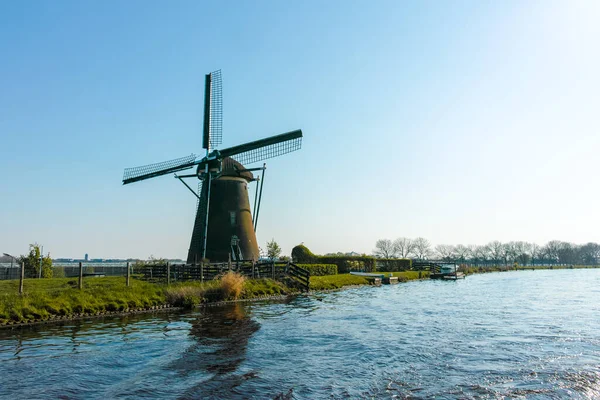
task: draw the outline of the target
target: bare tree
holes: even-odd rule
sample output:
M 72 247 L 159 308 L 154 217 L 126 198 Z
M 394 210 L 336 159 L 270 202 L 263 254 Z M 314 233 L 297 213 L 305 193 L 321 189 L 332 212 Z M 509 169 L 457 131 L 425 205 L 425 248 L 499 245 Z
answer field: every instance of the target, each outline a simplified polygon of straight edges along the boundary
M 428 257 L 431 253 L 431 246 L 430 242 L 426 239 L 421 237 L 419 237 L 414 240 L 414 252 L 415 256 L 419 259 L 424 259 Z
M 454 246 L 450 245 L 445 245 L 442 244 L 435 246 L 435 252 L 440 259 L 444 261 L 450 261 L 454 260 Z
M 401 258 L 408 258 L 413 252 L 414 248 L 414 244 L 412 239 L 402 237 L 395 240 L 393 244 L 395 248 L 397 255 Z
M 462 263 L 466 262 L 466 261 L 469 257 L 471 255 L 471 251 L 470 246 L 465 246 L 461 244 L 454 246 L 454 252 L 456 259 Z
M 535 243 L 530 243 L 529 246 L 529 253 L 531 257 L 531 265 L 534 266 L 536 261 L 540 255 L 540 246 Z
M 503 253 L 504 247 L 501 242 L 497 241 L 493 241 L 489 243 L 488 242 L 487 246 L 489 253 L 491 259 L 497 264 L 503 257 Z
M 518 241 L 513 243 L 514 259 L 521 265 L 525 265 L 529 262 L 530 258 L 530 250 L 531 246 L 528 242 Z
M 600 258 L 600 245 L 596 243 L 590 242 L 580 247 L 580 259 L 583 264 L 592 265 L 597 265 Z
M 544 247 L 544 252 L 548 258 L 554 264 L 558 263 L 559 257 L 559 251 L 561 246 L 561 242 L 557 240 L 555 240 L 548 242 Z
M 558 250 L 558 258 L 560 264 L 574 264 L 577 262 L 576 255 L 576 248 L 577 246 L 571 243 L 567 242 L 560 242 Z
M 374 251 L 374 256 L 381 258 L 396 258 L 396 251 L 394 246 L 391 240 L 387 239 L 381 239 L 376 242 L 376 248 Z
M 474 256 L 477 258 L 478 262 L 485 264 L 488 260 L 492 258 L 489 245 L 480 245 L 475 247 Z

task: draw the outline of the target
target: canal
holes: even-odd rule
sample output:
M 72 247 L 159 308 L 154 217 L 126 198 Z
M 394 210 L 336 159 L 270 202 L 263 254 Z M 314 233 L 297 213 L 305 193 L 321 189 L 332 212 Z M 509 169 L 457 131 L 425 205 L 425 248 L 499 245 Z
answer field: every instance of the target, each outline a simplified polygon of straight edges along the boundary
M 144 398 L 170 399 L 245 398 L 313 399 L 320 398 L 438 398 L 600 398 L 600 269 L 505 272 L 475 275 L 457 282 L 423 281 L 380 287 L 360 287 L 332 293 L 301 296 L 282 302 L 266 302 L 210 307 L 182 313 L 160 313 L 72 322 L 13 331 L 0 331 L 0 398 L 79 398 L 83 399 Z

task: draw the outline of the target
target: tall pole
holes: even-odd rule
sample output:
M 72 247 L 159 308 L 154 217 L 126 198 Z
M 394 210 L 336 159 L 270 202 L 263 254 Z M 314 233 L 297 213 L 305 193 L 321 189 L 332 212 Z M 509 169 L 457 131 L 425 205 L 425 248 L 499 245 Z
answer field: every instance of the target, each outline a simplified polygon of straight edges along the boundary
M 207 237 L 209 217 L 210 196 L 211 184 L 211 175 L 208 168 L 208 163 L 206 167 L 206 172 L 208 176 L 208 183 L 206 203 L 206 208 L 205 225 L 203 241 L 202 258 L 201 263 L 206 257 Z
M 40 259 L 39 277 L 41 280 L 42 274 L 42 269 L 43 253 L 43 246 L 41 246 Z
M 256 213 L 257 203 L 258 199 L 259 185 L 260 178 L 258 176 L 257 179 L 257 184 L 255 194 L 254 208 L 253 210 L 252 219 L 253 227 L 254 225 L 255 217 Z M 256 229 L 254 228 L 254 232 Z
M 25 264 L 24 260 L 21 264 L 20 277 L 19 290 L 19 294 L 22 294 L 23 292 L 24 274 L 25 268 Z
M 260 209 L 260 203 L 262 199 L 262 191 L 264 183 L 264 176 L 266 168 L 266 163 L 264 163 L 263 166 L 262 177 L 260 187 L 260 192 L 258 205 L 254 219 L 254 231 L 256 231 L 257 224 L 259 211 Z

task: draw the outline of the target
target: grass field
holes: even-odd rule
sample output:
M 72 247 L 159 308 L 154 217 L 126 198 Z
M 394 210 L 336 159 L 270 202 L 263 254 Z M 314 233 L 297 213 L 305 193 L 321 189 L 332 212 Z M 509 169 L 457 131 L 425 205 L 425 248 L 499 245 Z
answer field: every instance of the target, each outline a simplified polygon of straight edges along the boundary
M 291 294 L 296 291 L 278 282 L 269 279 L 241 280 L 241 291 L 235 293 L 235 288 L 226 287 L 222 281 L 193 282 L 177 283 L 169 286 L 131 279 L 131 285 L 127 288 L 124 277 L 85 278 L 83 290 L 78 290 L 77 279 L 69 278 L 37 279 L 25 279 L 23 296 L 18 294 L 18 280 L 0 281 L 0 325 L 12 322 L 28 322 L 53 319 L 59 317 L 71 317 L 102 314 L 108 312 L 117 312 L 146 309 L 169 304 L 177 306 L 190 307 L 203 303 L 237 299 L 250 299 L 260 297 Z
M 336 275 L 316 276 L 310 278 L 310 289 L 316 291 L 338 289 L 345 286 L 362 285 L 366 285 L 370 284 L 369 280 L 365 277 L 348 274 L 340 274 Z M 398 277 L 400 282 L 419 279 L 419 271 L 388 272 L 377 272 L 376 274 L 392 275 Z M 422 272 L 421 279 L 428 278 L 430 274 L 427 272 Z

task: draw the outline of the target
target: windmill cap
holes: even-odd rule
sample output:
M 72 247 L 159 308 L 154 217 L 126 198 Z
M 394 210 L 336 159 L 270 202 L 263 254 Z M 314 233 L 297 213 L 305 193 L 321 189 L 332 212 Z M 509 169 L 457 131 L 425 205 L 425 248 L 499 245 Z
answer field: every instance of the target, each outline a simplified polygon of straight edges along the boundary
M 241 177 L 249 181 L 253 181 L 254 179 L 252 172 L 246 170 L 246 169 L 242 164 L 230 157 L 224 157 L 222 164 L 222 169 L 221 176 Z

